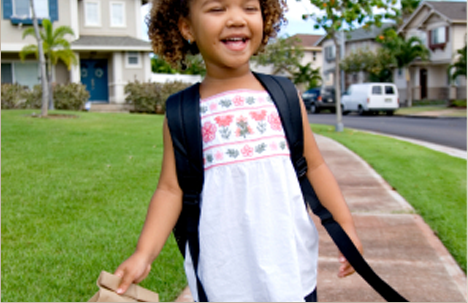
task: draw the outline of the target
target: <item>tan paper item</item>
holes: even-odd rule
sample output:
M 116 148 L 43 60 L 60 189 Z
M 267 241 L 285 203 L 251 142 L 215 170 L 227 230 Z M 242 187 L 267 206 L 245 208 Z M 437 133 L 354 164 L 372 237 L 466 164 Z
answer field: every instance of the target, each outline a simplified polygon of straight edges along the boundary
M 159 296 L 157 293 L 153 292 L 135 284 L 131 284 L 128 289 L 124 294 L 120 295 L 115 292 L 120 284 L 121 278 L 119 277 L 104 271 L 102 271 L 97 281 L 97 284 L 100 290 L 87 302 L 159 302 Z

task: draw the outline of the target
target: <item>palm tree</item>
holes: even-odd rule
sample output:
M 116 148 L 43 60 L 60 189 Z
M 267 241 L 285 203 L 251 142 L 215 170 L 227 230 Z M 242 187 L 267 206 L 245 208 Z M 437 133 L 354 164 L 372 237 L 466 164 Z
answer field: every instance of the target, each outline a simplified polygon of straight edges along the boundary
M 457 52 L 459 56 L 457 61 L 450 65 L 449 64 L 448 70 L 450 77 L 450 78 L 453 82 L 459 76 L 467 76 L 467 44 L 465 44 L 464 48 L 457 50 Z M 454 71 L 452 74 L 452 69 L 454 69 Z
M 294 84 L 299 85 L 299 84 L 303 84 L 307 85 L 306 90 L 312 88 L 320 86 L 322 79 L 320 73 L 320 68 L 315 69 L 311 67 L 311 63 L 307 63 L 306 65 L 302 65 L 298 64 L 297 66 L 297 70 L 293 73 L 293 80 Z
M 49 88 L 49 110 L 54 108 L 53 102 L 52 83 L 52 66 L 55 66 L 60 59 L 67 67 L 70 70 L 72 64 L 74 65 L 78 64 L 77 59 L 70 47 L 70 42 L 64 38 L 67 35 L 74 35 L 73 30 L 67 26 L 61 26 L 55 29 L 53 27 L 51 21 L 47 19 L 42 20 L 43 29 L 39 32 L 43 43 L 43 47 L 47 62 L 47 69 Z M 27 55 L 34 54 L 38 57 L 38 46 L 34 44 L 24 46 L 19 55 L 22 61 L 25 59 Z M 35 36 L 34 28 L 26 28 L 23 33 L 23 39 L 28 36 Z
M 402 37 L 396 34 L 394 30 L 387 31 L 385 37 L 380 36 L 380 40 L 384 47 L 388 49 L 395 59 L 397 67 L 405 70 L 407 86 L 407 96 L 408 106 L 412 106 L 412 83 L 410 80 L 410 66 L 416 59 L 420 59 L 422 61 L 428 61 L 431 54 L 420 38 L 413 36 L 406 40 Z

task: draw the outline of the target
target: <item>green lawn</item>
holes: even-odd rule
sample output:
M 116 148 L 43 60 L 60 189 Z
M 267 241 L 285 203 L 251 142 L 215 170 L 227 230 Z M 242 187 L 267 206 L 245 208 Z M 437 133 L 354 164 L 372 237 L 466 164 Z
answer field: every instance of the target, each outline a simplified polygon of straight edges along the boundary
M 114 271 L 119 264 L 133 252 L 145 217 L 148 203 L 157 183 L 162 155 L 162 116 L 150 115 L 75 113 L 80 117 L 73 119 L 40 119 L 27 116 L 32 110 L 2 111 L 2 295 L 2 301 L 87 301 L 97 290 L 95 282 L 101 270 Z M 434 229 L 464 269 L 466 269 L 466 161 L 454 158 L 404 142 L 352 131 L 336 134 L 331 126 L 313 126 L 315 131 L 336 139 L 355 151 L 367 161 L 408 200 Z M 147 279 L 141 285 L 159 293 L 162 301 L 173 301 L 186 284 L 181 257 L 171 236 Z
M 467 242 L 467 160 L 457 158 L 410 143 L 390 138 L 347 129 L 342 133 L 335 132 L 333 126 L 313 125 L 312 128 L 315 133 L 324 135 L 341 143 L 359 155 L 367 162 L 393 187 L 406 199 L 433 229 L 464 271 L 466 272 Z
M 466 109 L 462 109 L 450 108 L 444 105 L 434 105 L 430 106 L 421 106 L 405 107 L 399 108 L 399 109 L 395 111 L 395 115 L 412 115 L 421 113 L 426 112 L 442 112 L 441 114 L 442 116 L 451 117 L 466 117 L 467 113 Z
M 76 113 L 80 117 L 75 119 L 41 119 L 24 116 L 33 111 L 2 111 L 2 252 L 2 301 L 66 302 L 71 301 L 87 301 L 97 290 L 96 281 L 101 270 L 113 272 L 122 261 L 132 254 L 144 221 L 148 204 L 157 183 L 162 155 L 162 116 L 148 115 Z M 153 266 L 152 272 L 142 285 L 159 293 L 162 301 L 173 301 L 186 284 L 181 257 L 172 237 Z

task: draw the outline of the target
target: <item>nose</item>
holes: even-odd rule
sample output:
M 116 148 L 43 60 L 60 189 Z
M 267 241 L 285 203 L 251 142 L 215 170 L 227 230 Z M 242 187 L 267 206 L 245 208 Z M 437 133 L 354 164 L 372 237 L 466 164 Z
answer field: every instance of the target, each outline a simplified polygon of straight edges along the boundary
M 246 13 L 241 9 L 231 9 L 228 18 L 226 25 L 229 27 L 241 27 L 246 25 L 246 22 L 247 24 L 244 14 Z

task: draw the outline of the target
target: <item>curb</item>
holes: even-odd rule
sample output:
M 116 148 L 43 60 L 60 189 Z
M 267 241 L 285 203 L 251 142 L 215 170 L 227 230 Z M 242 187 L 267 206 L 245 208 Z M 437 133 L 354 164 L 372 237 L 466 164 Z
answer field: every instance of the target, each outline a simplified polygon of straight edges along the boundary
M 417 115 L 399 115 L 397 114 L 392 117 L 407 118 L 411 118 L 430 119 L 467 119 L 467 117 L 448 116 L 435 116 Z

